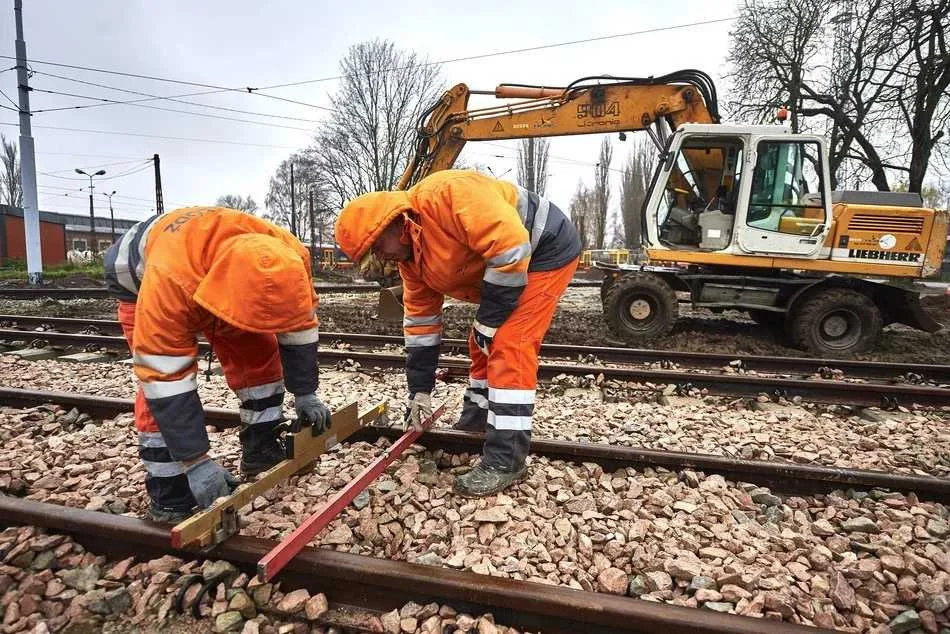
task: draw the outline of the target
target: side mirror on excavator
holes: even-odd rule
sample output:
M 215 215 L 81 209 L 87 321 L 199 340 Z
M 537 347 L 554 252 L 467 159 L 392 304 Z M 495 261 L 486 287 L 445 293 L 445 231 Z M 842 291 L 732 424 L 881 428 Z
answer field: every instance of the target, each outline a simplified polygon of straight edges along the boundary
M 377 313 L 377 318 L 381 321 L 402 323 L 404 312 L 404 306 L 402 302 L 403 292 L 403 286 L 401 285 L 383 288 L 380 292 Z

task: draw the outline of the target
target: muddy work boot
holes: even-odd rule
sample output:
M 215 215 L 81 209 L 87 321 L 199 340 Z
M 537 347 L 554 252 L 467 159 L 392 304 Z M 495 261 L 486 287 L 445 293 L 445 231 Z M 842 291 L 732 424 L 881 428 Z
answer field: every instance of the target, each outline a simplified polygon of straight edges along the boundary
M 239 433 L 242 451 L 240 466 L 240 473 L 246 478 L 251 478 L 269 469 L 285 459 L 284 447 L 278 436 L 279 430 L 279 421 L 271 423 L 260 423 L 248 426 Z
M 455 493 L 467 497 L 484 497 L 502 491 L 522 478 L 527 471 L 527 467 L 523 466 L 519 469 L 511 471 L 503 470 L 497 467 L 490 466 L 486 467 L 480 463 L 469 472 L 455 479 Z
M 451 428 L 455 430 L 478 433 L 485 433 L 487 425 L 488 409 L 483 409 L 471 401 L 467 398 L 465 398 L 463 409 L 458 421 Z
M 187 519 L 193 515 L 193 510 L 186 510 L 166 509 L 159 506 L 152 502 L 149 506 L 147 513 L 148 519 L 154 522 L 172 524 L 177 524 Z

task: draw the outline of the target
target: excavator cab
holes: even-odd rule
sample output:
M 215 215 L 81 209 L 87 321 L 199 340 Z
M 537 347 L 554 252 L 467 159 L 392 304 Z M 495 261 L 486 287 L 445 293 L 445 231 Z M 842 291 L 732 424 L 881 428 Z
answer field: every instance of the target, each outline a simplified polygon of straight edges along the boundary
M 663 251 L 688 251 L 704 253 L 786 255 L 810 258 L 818 257 L 831 224 L 830 201 L 823 139 L 809 135 L 776 134 L 776 127 L 685 124 L 673 134 L 657 169 L 644 211 L 647 248 Z M 676 254 L 669 254 L 668 260 L 676 260 Z

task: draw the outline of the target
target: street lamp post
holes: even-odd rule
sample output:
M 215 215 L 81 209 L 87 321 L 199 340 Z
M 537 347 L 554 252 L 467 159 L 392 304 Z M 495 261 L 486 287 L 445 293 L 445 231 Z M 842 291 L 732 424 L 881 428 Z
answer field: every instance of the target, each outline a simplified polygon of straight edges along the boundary
M 103 192 L 102 195 L 108 198 L 109 202 L 110 217 L 111 227 L 111 241 L 113 245 L 116 240 L 115 230 L 114 215 L 112 202 L 112 198 L 116 193 L 115 189 L 111 193 L 107 194 Z
M 101 169 L 94 173 L 90 174 L 76 167 L 75 172 L 82 175 L 88 176 L 90 181 L 89 192 L 90 229 L 90 242 L 93 247 L 89 249 L 91 252 L 95 253 L 95 238 L 95 227 L 93 195 L 94 190 L 93 179 L 94 176 L 106 175 L 106 171 Z

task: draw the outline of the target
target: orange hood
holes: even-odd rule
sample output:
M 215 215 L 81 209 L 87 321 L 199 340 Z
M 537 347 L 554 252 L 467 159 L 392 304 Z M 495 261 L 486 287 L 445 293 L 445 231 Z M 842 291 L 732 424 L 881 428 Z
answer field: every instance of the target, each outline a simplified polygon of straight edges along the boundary
M 277 238 L 260 234 L 242 234 L 226 240 L 214 255 L 210 268 L 193 295 L 196 302 L 218 318 L 243 330 L 262 333 L 283 333 L 303 330 L 311 325 L 314 311 L 313 290 L 307 268 L 301 254 Z
M 358 263 L 386 228 L 398 215 L 411 208 L 410 200 L 407 191 L 381 191 L 364 194 L 354 199 L 340 212 L 335 227 L 336 241 L 342 250 L 354 263 Z

